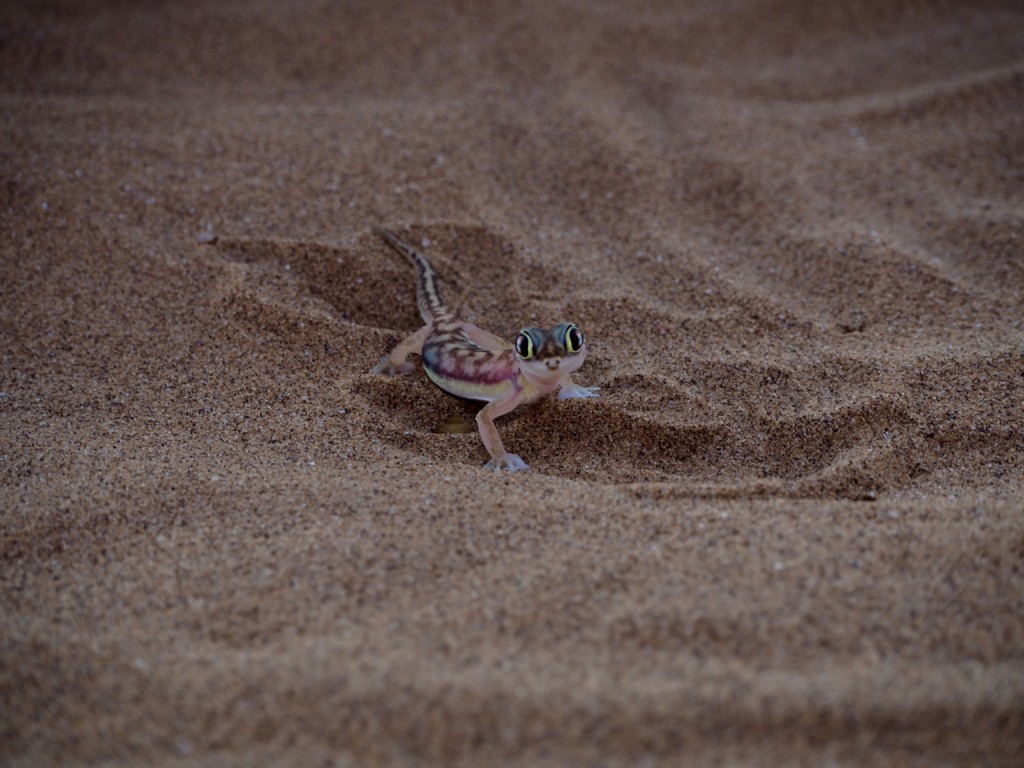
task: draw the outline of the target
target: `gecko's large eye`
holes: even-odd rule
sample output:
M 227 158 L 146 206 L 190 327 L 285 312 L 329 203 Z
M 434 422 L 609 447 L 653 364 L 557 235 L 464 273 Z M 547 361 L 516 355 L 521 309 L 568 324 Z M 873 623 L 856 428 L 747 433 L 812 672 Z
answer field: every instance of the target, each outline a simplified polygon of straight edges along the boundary
M 574 324 L 568 324 L 565 332 L 564 341 L 564 346 L 567 351 L 573 354 L 578 353 L 582 348 L 584 344 L 584 336 L 581 330 Z
M 515 343 L 515 350 L 519 357 L 525 360 L 533 358 L 536 353 L 535 343 L 529 333 L 524 330 L 517 337 Z

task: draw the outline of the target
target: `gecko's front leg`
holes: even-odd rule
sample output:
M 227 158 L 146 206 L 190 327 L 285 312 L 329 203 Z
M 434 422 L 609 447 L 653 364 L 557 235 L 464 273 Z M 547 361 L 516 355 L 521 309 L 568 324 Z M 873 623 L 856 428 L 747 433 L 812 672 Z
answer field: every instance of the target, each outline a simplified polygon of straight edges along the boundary
M 511 411 L 527 400 L 523 390 L 514 390 L 507 398 L 490 402 L 479 412 L 476 419 L 482 440 L 492 458 L 484 466 L 493 469 L 514 472 L 528 469 L 528 465 L 517 455 L 509 453 L 505 450 L 493 420 L 498 417 Z
M 382 357 L 380 361 L 369 373 L 376 374 L 384 374 L 392 376 L 402 373 L 408 373 L 413 371 L 417 368 L 413 363 L 405 362 L 408 355 L 413 353 L 420 354 L 424 343 L 431 330 L 431 325 L 425 325 L 416 332 L 397 345 L 389 354 Z
M 557 399 L 584 398 L 600 397 L 597 393 L 598 387 L 586 387 L 575 383 L 568 375 L 563 378 L 559 388 Z

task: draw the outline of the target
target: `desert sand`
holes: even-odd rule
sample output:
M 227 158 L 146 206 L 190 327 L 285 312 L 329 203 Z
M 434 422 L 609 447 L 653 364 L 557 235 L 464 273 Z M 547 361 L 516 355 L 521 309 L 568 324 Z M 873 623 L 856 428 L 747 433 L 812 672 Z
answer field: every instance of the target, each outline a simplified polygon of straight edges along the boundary
M 0 11 L 3 260 L 0 264 L 0 763 L 6 766 L 1021 766 L 1024 758 L 1024 12 L 1019 2 L 224 2 L 11 2 Z M 388 226 L 431 257 L 446 298 L 469 320 L 510 339 L 521 327 L 574 320 L 586 331 L 590 353 L 577 381 L 600 388 L 600 400 L 541 400 L 497 422 L 506 446 L 531 464 L 528 473 L 492 473 L 478 435 L 438 432 L 451 417 L 472 418 L 478 406 L 444 394 L 421 371 L 391 378 L 368 373 L 383 353 L 419 326 L 412 269 L 371 230 Z

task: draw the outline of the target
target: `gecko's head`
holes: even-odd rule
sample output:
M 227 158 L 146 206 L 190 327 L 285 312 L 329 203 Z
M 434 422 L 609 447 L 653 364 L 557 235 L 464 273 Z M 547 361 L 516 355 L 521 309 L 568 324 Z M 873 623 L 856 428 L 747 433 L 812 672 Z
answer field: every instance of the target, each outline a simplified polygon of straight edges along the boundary
M 584 362 L 587 350 L 585 338 L 582 331 L 573 323 L 560 323 L 549 331 L 533 327 L 522 330 L 515 340 L 514 347 L 515 355 L 521 370 L 527 378 L 537 384 L 553 385 L 579 368 Z

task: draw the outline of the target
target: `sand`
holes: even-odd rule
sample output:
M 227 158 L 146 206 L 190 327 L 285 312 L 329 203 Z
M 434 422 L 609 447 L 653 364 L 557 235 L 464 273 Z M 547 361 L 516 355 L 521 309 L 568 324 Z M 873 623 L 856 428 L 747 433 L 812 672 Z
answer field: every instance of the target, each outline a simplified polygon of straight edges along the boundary
M 0 266 L 0 763 L 6 766 L 850 766 L 1024 765 L 1024 15 L 1018 2 L 452 2 L 194 2 L 5 3 L 0 14 L 3 257 Z M 540 401 L 498 421 L 506 445 L 532 465 L 529 473 L 491 473 L 477 434 L 439 434 L 438 425 L 476 412 L 417 373 L 391 379 L 367 373 L 382 354 L 418 326 L 412 269 L 371 232 L 375 223 L 393 229 L 432 257 L 447 299 L 468 319 L 507 337 L 525 325 L 574 320 L 587 332 L 590 354 L 577 380 L 601 388 L 600 400 Z

